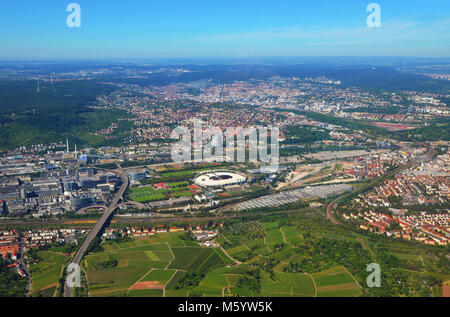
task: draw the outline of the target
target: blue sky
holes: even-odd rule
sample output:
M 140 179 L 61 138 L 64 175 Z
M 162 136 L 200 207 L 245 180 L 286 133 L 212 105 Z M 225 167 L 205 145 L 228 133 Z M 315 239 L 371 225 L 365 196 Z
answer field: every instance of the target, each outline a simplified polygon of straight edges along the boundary
M 181 0 L 19 0 L 9 1 L 3 0 L 0 4 L 0 59 L 107 58 L 135 58 L 232 57 L 297 56 L 395 56 L 450 57 L 450 0 L 368 0 L 314 1 L 290 0 Z M 81 7 L 81 28 L 68 28 L 66 24 L 66 5 L 76 1 Z M 366 24 L 366 5 L 376 1 L 381 7 L 381 28 L 368 28 Z

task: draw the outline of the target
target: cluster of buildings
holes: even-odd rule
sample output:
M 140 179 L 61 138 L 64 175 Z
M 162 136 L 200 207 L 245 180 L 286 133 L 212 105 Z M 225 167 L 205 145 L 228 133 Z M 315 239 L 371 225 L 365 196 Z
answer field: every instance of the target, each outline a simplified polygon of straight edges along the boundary
M 14 230 L 1 230 L 0 233 L 0 254 L 5 255 L 5 254 L 9 254 L 15 257 L 19 251 L 19 233 Z
M 421 104 L 429 104 L 439 106 L 445 106 L 445 104 L 440 102 L 440 100 L 436 98 L 437 97 L 430 93 L 424 93 L 420 94 L 414 93 L 410 93 L 407 97 L 407 99 L 414 102 L 414 103 Z
M 196 118 L 205 122 L 207 127 L 218 127 L 223 130 L 227 127 L 243 127 L 258 125 L 282 127 L 292 125 L 315 123 L 303 118 L 297 118 L 292 121 L 288 114 L 273 111 L 269 109 L 301 109 L 319 112 L 332 113 L 343 117 L 350 115 L 343 110 L 362 107 L 368 104 L 385 107 L 396 101 L 399 96 L 393 95 L 390 101 L 356 89 L 341 88 L 339 82 L 326 78 L 304 79 L 275 77 L 268 80 L 235 81 L 229 84 L 214 84 L 207 82 L 195 88 L 190 84 L 180 83 L 175 83 L 165 86 L 150 86 L 139 92 L 139 96 L 124 92 L 115 92 L 98 98 L 100 107 L 122 109 L 133 115 L 134 126 L 132 130 L 130 140 L 137 142 L 144 142 L 155 140 L 168 139 L 176 126 L 188 126 L 191 118 Z M 394 120 L 405 121 L 400 117 L 386 115 L 386 120 Z M 254 107 L 244 107 L 226 106 L 226 104 L 233 104 L 250 105 Z M 184 103 L 180 108 L 180 101 Z
M 345 104 L 351 107 L 356 107 L 370 103 L 378 105 L 384 105 L 386 101 L 377 98 L 365 92 L 354 89 L 342 88 L 339 81 L 323 77 L 302 79 L 294 77 L 286 78 L 275 76 L 267 80 L 236 81 L 228 84 L 203 83 L 194 89 L 188 84 L 178 83 L 160 87 L 152 87 L 146 92 L 157 98 L 168 100 L 192 100 L 204 103 L 227 103 L 244 104 L 266 108 L 300 108 L 314 111 L 337 112 L 342 111 Z
M 385 175 L 389 168 L 400 166 L 406 163 L 410 158 L 415 156 L 415 154 L 402 151 L 391 151 L 383 153 L 373 154 L 359 157 L 353 161 L 353 165 L 343 168 L 336 176 L 347 176 L 361 179 L 379 177 Z
M 448 245 L 450 237 L 450 217 L 447 206 L 450 200 L 449 153 L 437 156 L 434 160 L 425 162 L 418 166 L 397 174 L 393 178 L 385 180 L 381 185 L 376 187 L 370 192 L 355 199 L 356 204 L 353 212 L 344 212 L 343 217 L 348 220 L 358 222 L 361 229 L 368 230 L 378 233 L 410 240 L 414 240 L 434 245 Z M 375 210 L 375 207 L 387 207 L 388 212 L 383 213 Z
M 418 167 L 412 170 L 408 170 L 402 173 L 398 174 L 393 178 L 389 179 L 369 193 L 356 199 L 361 205 L 366 206 L 373 207 L 377 206 L 392 207 L 392 203 L 390 197 L 397 197 L 396 201 L 398 201 L 405 206 L 412 205 L 429 205 L 444 204 L 448 203 L 450 199 L 449 157 L 448 153 L 431 161 L 423 163 Z
M 394 106 L 400 107 L 404 97 L 396 94 L 388 94 L 382 97 L 354 88 L 343 88 L 336 81 L 326 78 L 306 79 L 273 77 L 269 80 L 236 81 L 229 84 L 215 84 L 206 81 L 197 87 L 183 83 L 175 83 L 165 86 L 152 86 L 144 88 L 127 86 L 122 88 L 138 90 L 138 95 L 122 90 L 98 98 L 100 108 L 113 108 L 125 110 L 133 115 L 134 125 L 130 134 L 129 142 L 151 145 L 147 155 L 134 153 L 131 157 L 151 159 L 160 154 L 170 158 L 170 148 L 167 143 L 160 141 L 170 139 L 173 129 L 178 126 L 192 127 L 193 119 L 202 120 L 205 129 L 213 127 L 224 131 L 228 127 L 266 126 L 280 128 L 280 142 L 285 140 L 285 129 L 291 126 L 310 126 L 330 130 L 330 138 L 313 145 L 311 147 L 338 146 L 364 146 L 369 141 L 363 133 L 351 131 L 341 127 L 308 119 L 304 116 L 287 112 L 280 112 L 279 109 L 299 109 L 332 114 L 339 117 L 372 120 L 374 125 L 378 125 L 389 130 L 398 130 L 411 129 L 415 125 L 403 123 L 409 120 L 420 120 L 422 115 L 410 109 L 397 114 L 379 114 L 363 112 L 344 112 L 349 109 L 367 108 L 368 103 L 378 108 Z M 231 104 L 247 104 L 255 107 L 236 107 Z M 121 158 L 125 156 L 126 151 L 122 151 Z M 291 147 L 288 143 L 280 147 Z M 121 159 L 115 157 L 115 162 Z
M 195 228 L 191 224 L 187 229 L 180 227 L 165 227 L 162 225 L 158 225 L 154 227 L 140 226 L 142 227 L 127 227 L 122 229 L 120 228 L 109 228 L 105 229 L 103 236 L 104 239 L 114 239 L 118 236 L 125 237 L 139 238 L 157 235 L 158 233 L 177 232 L 190 232 L 193 238 L 199 241 L 202 246 L 209 247 L 219 247 L 219 244 L 215 240 L 219 233 L 217 229 L 217 225 L 218 224 L 214 223 L 209 226 L 198 224 Z M 223 223 L 219 225 L 223 227 Z
M 119 123 L 117 122 L 113 122 L 110 126 L 104 129 L 102 129 L 94 133 L 96 135 L 102 135 L 106 137 L 107 139 L 109 138 L 113 138 L 113 136 L 110 136 L 111 134 L 115 132 L 115 130 L 119 127 Z
M 85 168 L 81 168 L 77 170 L 70 171 L 55 170 L 37 177 L 33 177 L 14 179 L 2 179 L 0 182 L 0 197 L 4 202 L 8 215 L 17 215 L 30 213 L 35 217 L 58 215 L 71 211 L 76 211 L 81 208 L 95 202 L 99 202 L 106 203 L 111 197 L 111 192 L 115 191 L 120 185 L 121 179 L 117 174 L 112 172 L 98 171 L 94 169 Z
M 209 229 L 205 227 L 204 229 L 199 223 L 194 230 L 192 226 L 188 229 L 191 231 L 192 235 L 195 239 L 199 241 L 200 245 L 207 247 L 211 247 L 215 248 L 220 247 L 219 243 L 215 240 L 219 233 L 218 229 L 214 229 L 216 226 L 215 222 Z M 220 225 L 223 226 L 223 223 Z
M 36 229 L 30 230 L 23 232 L 23 242 L 24 252 L 30 249 L 39 247 L 51 243 L 67 244 L 76 243 L 79 237 L 87 233 L 85 230 L 79 230 L 71 228 L 63 229 Z
M 401 114 L 380 114 L 376 113 L 360 112 L 351 112 L 353 113 L 349 113 L 348 117 L 354 119 L 361 120 L 387 121 L 390 122 L 392 121 L 397 122 L 413 121 L 416 119 L 413 115 Z
M 4 261 L 6 261 L 8 269 L 12 269 L 16 270 L 19 275 L 23 277 L 27 275 L 20 262 L 19 259 L 22 249 L 19 238 L 19 233 L 14 230 L 0 230 L 0 255 Z
M 111 194 L 120 186 L 121 178 L 114 172 L 105 171 L 87 167 L 88 160 L 87 154 L 78 152 L 69 152 L 67 143 L 67 150 L 54 152 L 50 151 L 46 153 L 29 153 L 25 155 L 4 156 L 0 158 L 0 172 L 4 172 L 0 178 L 0 214 L 7 214 L 13 216 L 31 214 L 35 217 L 58 215 L 71 211 L 75 211 L 82 207 L 95 202 L 106 202 L 111 198 Z
M 127 227 L 122 229 L 116 228 L 109 228 L 105 229 L 103 236 L 106 239 L 113 239 L 119 235 L 123 237 L 129 237 L 136 238 L 143 237 L 152 236 L 158 233 L 177 232 L 184 231 L 184 228 L 180 228 L 174 227 L 167 228 L 163 226 L 149 227 L 144 226 L 140 227 Z
M 449 244 L 450 240 L 450 214 L 428 214 L 424 212 L 419 215 L 404 215 L 403 212 L 394 209 L 391 216 L 384 213 L 378 213 L 374 211 L 370 211 L 354 213 L 343 213 L 343 217 L 348 220 L 352 219 L 360 222 L 359 227 L 364 230 L 368 230 L 376 233 L 403 239 L 419 241 L 427 244 L 444 246 Z M 392 224 L 399 224 L 395 226 Z

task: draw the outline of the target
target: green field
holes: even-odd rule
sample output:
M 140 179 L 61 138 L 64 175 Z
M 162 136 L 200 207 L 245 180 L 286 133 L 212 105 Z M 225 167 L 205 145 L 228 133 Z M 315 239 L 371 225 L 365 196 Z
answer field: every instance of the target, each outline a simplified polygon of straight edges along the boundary
M 167 270 L 155 269 L 157 270 L 153 270 L 142 279 L 142 281 L 157 281 L 164 285 L 169 281 L 174 274 L 176 270 Z
M 192 290 L 190 294 L 192 296 L 198 295 L 199 296 L 203 296 L 222 297 L 222 290 L 229 285 L 229 282 L 226 275 L 208 275 L 201 281 L 199 285 Z
M 188 271 L 206 274 L 213 269 L 222 267 L 232 262 L 220 249 L 215 249 L 199 247 L 195 241 L 181 239 L 185 232 L 175 232 L 173 233 L 161 233 L 151 237 L 118 243 L 109 242 L 103 243 L 105 251 L 91 254 L 85 258 L 85 266 L 89 283 L 89 295 L 94 296 L 122 296 L 126 294 L 130 296 L 162 296 L 164 290 L 156 289 L 130 289 L 138 282 L 155 282 L 162 287 L 167 287 L 168 291 L 167 296 L 176 296 L 180 291 L 174 289 L 173 284 Z
M 314 296 L 314 287 L 313 283 L 311 279 L 307 274 L 274 272 L 275 277 L 273 280 L 267 273 L 263 274 L 262 281 L 262 287 L 261 294 L 262 296 L 277 297 L 303 297 Z
M 279 227 L 278 228 L 278 223 L 274 222 L 264 222 L 262 224 L 266 232 L 266 243 L 269 248 L 273 248 L 275 245 L 279 245 L 284 243 L 283 237 Z
M 147 289 L 145 290 L 132 290 L 128 292 L 127 296 L 130 297 L 162 297 L 163 295 L 163 290 L 159 289 Z
M 290 297 L 350 297 L 404 294 L 414 296 L 439 296 L 441 292 L 440 282 L 449 280 L 444 261 L 439 262 L 433 252 L 440 249 L 426 246 L 422 249 L 403 241 L 382 240 L 378 237 L 368 237 L 331 224 L 324 216 L 299 215 L 272 215 L 243 223 L 242 219 L 230 220 L 221 229 L 217 240 L 224 248 L 205 248 L 183 232 L 160 233 L 146 238 L 130 239 L 117 243 L 110 241 L 102 243 L 103 251 L 87 255 L 84 262 L 86 270 L 90 296 L 128 296 L 205 297 L 209 296 Z M 368 288 L 366 284 L 367 263 L 382 261 L 382 268 L 388 275 L 380 288 Z M 41 293 L 46 295 L 54 293 L 58 276 L 53 275 L 53 282 L 48 280 L 41 283 Z M 47 263 L 56 262 L 48 255 Z M 40 265 L 45 266 L 45 258 Z
M 211 170 L 211 168 L 206 168 L 204 169 L 199 169 L 197 170 L 189 169 L 178 171 L 168 172 L 162 173 L 162 175 L 160 176 L 167 178 L 171 177 L 186 176 L 192 176 L 198 173 L 199 173 Z
M 314 280 L 317 288 L 317 296 L 322 297 L 349 297 L 360 296 L 362 292 L 358 284 L 354 280 L 352 276 L 348 273 L 347 273 L 343 267 L 335 267 L 323 272 L 312 274 Z
M 195 271 L 199 269 L 201 265 L 205 262 L 213 250 L 211 249 L 199 247 L 173 247 L 172 250 L 175 256 L 175 260 L 169 265 L 169 268 L 174 269 L 178 269 L 188 271 Z
M 66 261 L 68 261 L 68 257 L 63 254 L 50 251 L 38 251 L 38 257 L 40 258 L 40 262 L 31 266 L 31 272 L 32 278 L 31 278 L 33 293 L 33 295 L 38 295 L 40 291 L 43 296 L 52 296 L 55 290 L 61 274 L 61 271 Z
M 135 201 L 142 203 L 161 200 L 168 199 L 169 195 L 173 197 L 189 197 L 194 195 L 194 194 L 187 185 L 188 185 L 188 182 L 178 182 L 174 183 L 168 183 L 169 188 L 165 189 L 155 189 L 151 186 L 135 187 L 131 188 L 130 198 Z
M 301 231 L 292 226 L 283 226 L 282 229 L 284 233 L 286 238 L 286 242 L 289 244 L 294 244 L 294 245 L 298 243 L 302 240 L 302 236 Z
M 154 269 L 163 269 L 174 259 L 168 241 L 175 241 L 176 245 L 182 242 L 179 237 L 182 233 L 167 233 L 143 239 L 137 239 L 117 244 L 113 247 L 110 242 L 104 244 L 109 245 L 108 251 L 101 252 L 88 255 L 85 260 L 85 265 L 89 282 L 89 291 L 92 296 L 109 296 L 109 293 L 116 291 L 126 292 L 132 285 L 145 276 L 151 278 L 160 271 Z M 117 266 L 98 269 L 98 265 L 113 260 L 117 260 Z M 173 274 L 173 270 L 165 274 Z M 149 270 L 156 270 L 151 272 Z

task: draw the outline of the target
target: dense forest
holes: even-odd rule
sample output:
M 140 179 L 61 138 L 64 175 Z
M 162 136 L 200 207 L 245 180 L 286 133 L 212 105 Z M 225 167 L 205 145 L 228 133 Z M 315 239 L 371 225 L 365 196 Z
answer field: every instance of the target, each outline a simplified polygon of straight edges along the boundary
M 318 141 L 326 140 L 330 138 L 329 133 L 323 130 L 314 129 L 303 127 L 296 126 L 292 126 L 287 128 L 287 130 L 285 134 L 286 138 L 284 144 L 303 144 L 308 143 L 306 144 L 312 143 Z
M 37 81 L 0 81 L 0 149 L 9 149 L 24 145 L 62 141 L 68 136 L 72 143 L 84 144 L 98 141 L 87 133 L 107 127 L 119 117 L 126 115 L 120 111 L 112 110 L 107 111 L 88 108 L 95 104 L 97 96 L 111 92 L 114 88 L 91 81 L 73 81 L 57 82 L 52 85 L 48 82 L 40 83 L 40 89 L 37 93 Z

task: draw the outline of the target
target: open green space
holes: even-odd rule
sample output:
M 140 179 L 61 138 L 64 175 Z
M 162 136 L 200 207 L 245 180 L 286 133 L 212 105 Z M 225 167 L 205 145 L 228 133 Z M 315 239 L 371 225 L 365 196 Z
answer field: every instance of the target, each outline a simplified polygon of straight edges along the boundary
M 61 275 L 61 271 L 64 265 L 68 260 L 69 258 L 62 253 L 58 253 L 51 251 L 38 251 L 39 262 L 31 265 L 31 278 L 33 294 L 35 296 L 53 296 L 52 290 L 55 291 L 57 283 L 58 283 Z
M 170 197 L 189 197 L 195 195 L 187 185 L 187 182 L 179 182 L 177 183 L 168 183 L 169 188 L 156 189 L 152 186 L 148 186 L 136 187 L 131 188 L 130 198 L 135 201 L 143 203 L 148 202 L 162 200 L 167 199 Z
M 312 274 L 312 278 L 314 279 L 317 289 L 317 296 L 322 297 L 349 297 L 360 296 L 362 293 L 361 289 L 350 274 L 342 267 L 334 267 L 334 268 L 318 273 Z

